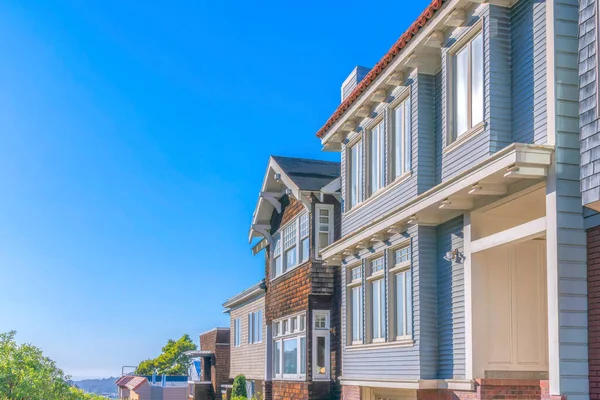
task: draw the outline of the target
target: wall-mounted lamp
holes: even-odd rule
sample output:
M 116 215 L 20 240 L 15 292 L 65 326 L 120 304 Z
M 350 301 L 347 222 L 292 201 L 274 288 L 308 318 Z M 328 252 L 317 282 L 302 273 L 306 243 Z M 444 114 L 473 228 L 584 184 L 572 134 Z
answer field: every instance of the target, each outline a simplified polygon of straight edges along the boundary
M 445 256 L 443 258 L 448 261 L 451 261 L 457 259 L 459 255 L 458 253 L 458 249 L 454 249 L 454 250 L 447 252 Z
M 279 173 L 275 173 L 274 176 L 275 181 L 279 182 L 281 179 L 281 174 Z
M 285 194 L 289 196 L 291 196 L 293 193 L 292 189 L 288 188 L 285 189 Z

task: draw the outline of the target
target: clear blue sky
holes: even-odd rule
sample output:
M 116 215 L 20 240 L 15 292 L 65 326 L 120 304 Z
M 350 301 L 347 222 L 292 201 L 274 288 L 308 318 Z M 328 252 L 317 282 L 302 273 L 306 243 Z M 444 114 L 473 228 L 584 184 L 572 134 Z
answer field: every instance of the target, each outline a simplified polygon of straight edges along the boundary
M 334 159 L 340 155 L 321 152 L 315 133 L 339 104 L 339 86 L 355 65 L 373 66 L 428 4 L 429 0 L 369 2 L 350 1 L 257 2 L 223 1 L 133 1 L 5 0 L 0 3 L 0 259 L 0 331 L 18 330 L 18 340 L 36 343 L 68 373 L 77 376 L 115 376 L 122 367 L 156 355 L 167 340 L 188 333 L 197 340 L 199 333 L 229 323 L 220 306 L 224 300 L 260 280 L 265 271 L 262 255 L 252 257 L 246 238 L 269 154 Z

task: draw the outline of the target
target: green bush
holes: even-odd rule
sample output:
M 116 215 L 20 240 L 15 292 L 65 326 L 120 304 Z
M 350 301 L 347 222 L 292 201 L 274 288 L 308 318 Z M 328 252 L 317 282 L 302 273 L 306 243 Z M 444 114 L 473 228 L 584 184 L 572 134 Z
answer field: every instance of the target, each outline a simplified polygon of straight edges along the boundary
M 233 383 L 232 394 L 232 400 L 247 400 L 246 380 L 245 376 L 240 374 L 240 375 L 236 376 Z

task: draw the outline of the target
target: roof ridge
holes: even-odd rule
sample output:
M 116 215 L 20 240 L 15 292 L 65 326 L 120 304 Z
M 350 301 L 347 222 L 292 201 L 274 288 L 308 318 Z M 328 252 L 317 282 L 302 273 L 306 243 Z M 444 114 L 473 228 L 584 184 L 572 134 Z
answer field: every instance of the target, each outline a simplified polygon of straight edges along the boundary
M 319 159 L 305 158 L 301 157 L 281 156 L 275 155 L 271 155 L 272 158 L 280 158 L 297 160 L 308 161 L 320 162 L 323 163 L 340 164 L 340 162 L 336 161 L 332 161 Z

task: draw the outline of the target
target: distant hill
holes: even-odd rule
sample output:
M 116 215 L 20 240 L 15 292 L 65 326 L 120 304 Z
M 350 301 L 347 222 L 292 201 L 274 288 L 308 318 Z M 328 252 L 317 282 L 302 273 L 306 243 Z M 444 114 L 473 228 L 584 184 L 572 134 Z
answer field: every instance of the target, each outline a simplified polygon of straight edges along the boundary
M 115 399 L 118 392 L 117 387 L 115 383 L 118 378 L 114 377 L 98 379 L 89 379 L 77 381 L 72 381 L 73 384 L 82 389 L 86 392 L 101 395 L 108 397 L 113 397 L 113 395 Z

